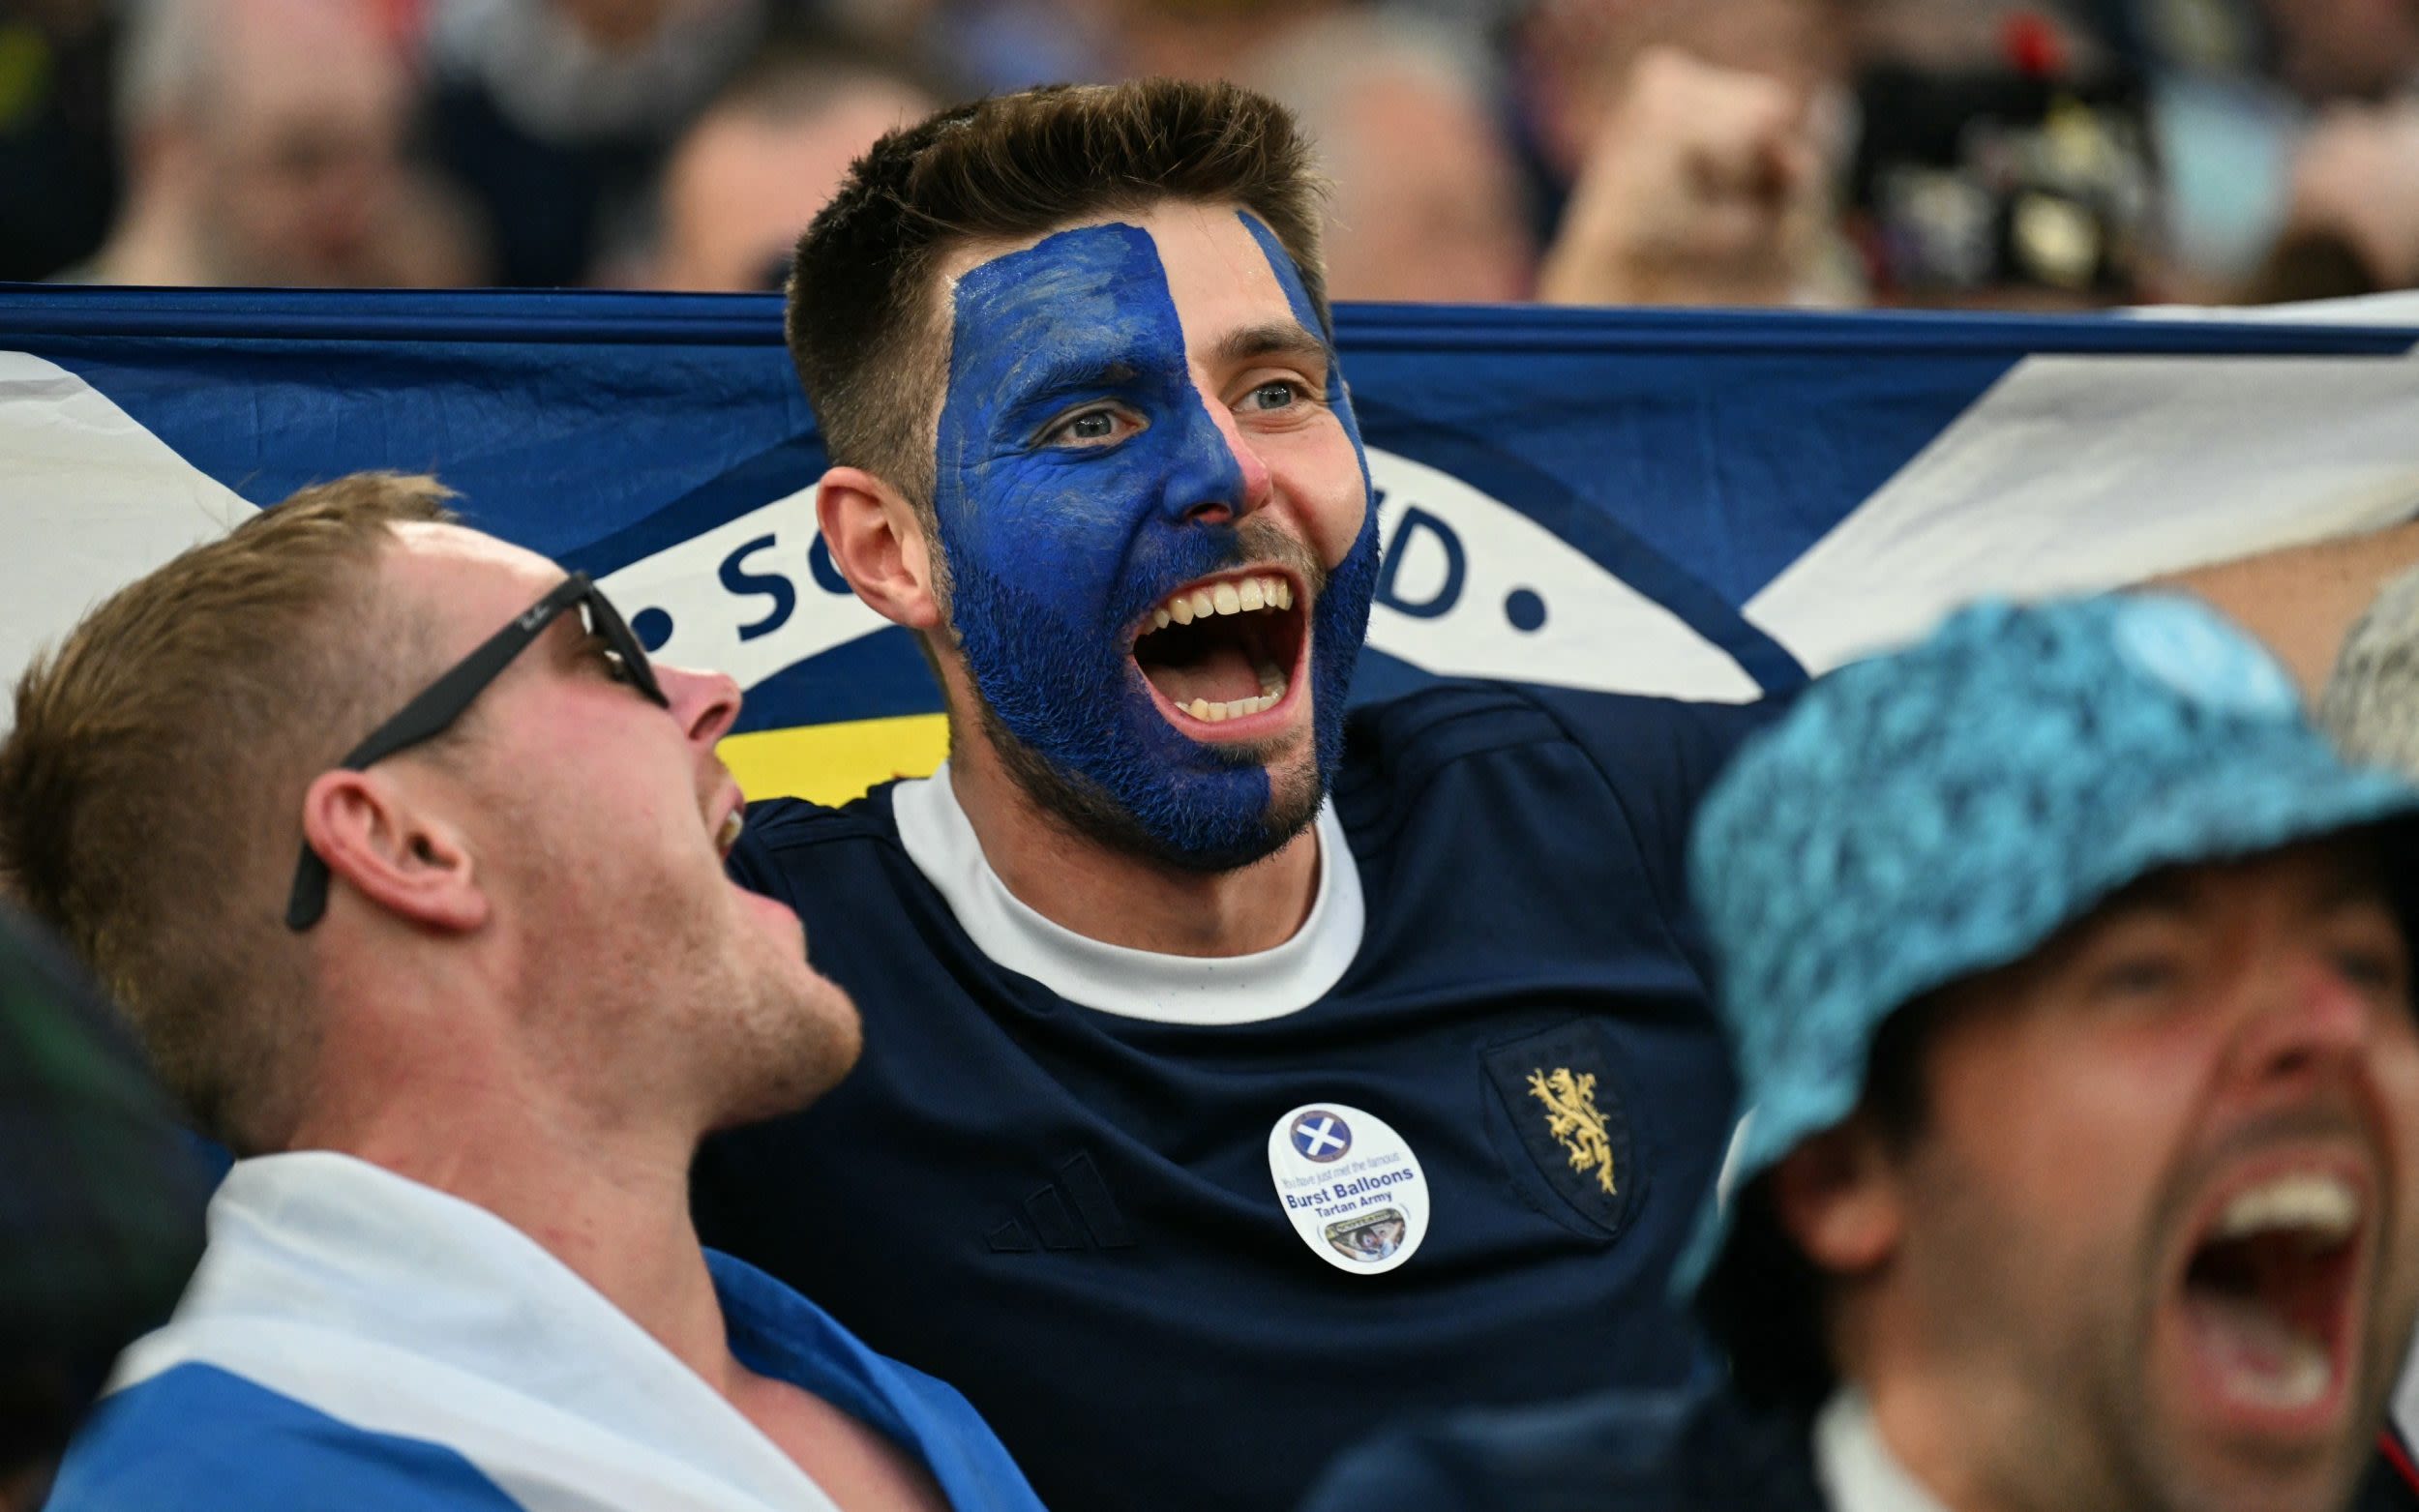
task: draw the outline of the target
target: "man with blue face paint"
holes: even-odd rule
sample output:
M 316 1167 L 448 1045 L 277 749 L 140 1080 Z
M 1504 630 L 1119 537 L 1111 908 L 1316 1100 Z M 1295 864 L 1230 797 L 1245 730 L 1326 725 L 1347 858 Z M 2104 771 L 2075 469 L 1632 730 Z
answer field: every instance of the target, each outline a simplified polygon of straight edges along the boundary
M 834 810 L 783 802 L 753 809 L 732 866 L 805 921 L 818 965 L 865 1005 L 865 1052 L 851 1079 L 806 1112 L 710 1143 L 695 1173 L 705 1237 L 808 1291 L 876 1348 L 956 1382 L 1059 1512 L 1288 1507 L 1336 1452 L 1402 1415 L 1683 1382 L 1702 1347 L 1664 1285 L 1727 1138 L 1734 1088 L 1680 867 L 1694 800 L 1763 711 L 1500 685 L 1446 684 L 1347 713 L 1346 695 L 1369 612 L 1378 539 L 1367 471 L 1328 318 L 1308 147 L 1280 107 L 1233 86 L 1157 82 L 1029 92 L 950 110 L 878 142 L 800 244 L 788 312 L 791 346 L 831 454 L 818 507 L 829 555 L 865 604 L 918 636 L 943 691 L 953 741 L 943 769 Z
M 1758 714 L 1734 708 L 1461 684 L 1346 713 L 1377 569 L 1377 522 L 1359 436 L 1330 339 L 1306 144 L 1278 106 L 1231 86 L 1162 83 L 1030 92 L 947 112 L 878 143 L 801 244 L 790 311 L 791 344 L 834 460 L 818 498 L 830 556 L 866 604 L 919 635 L 945 694 L 953 744 L 943 770 L 834 811 L 785 802 L 754 810 L 732 867 L 804 918 L 818 963 L 867 1005 L 859 1071 L 812 1112 L 718 1141 L 695 1175 L 703 1231 L 816 1295 L 875 1345 L 958 1381 L 1058 1509 L 1286 1507 L 1338 1449 L 1405 1412 L 1683 1379 L 1697 1345 L 1662 1284 L 1721 1145 L 1732 1092 L 1676 870 L 1692 797 Z
M 952 621 L 995 747 L 1029 792 L 1106 845 L 1197 873 L 1253 863 L 1307 823 L 1340 751 L 1344 696 L 1368 611 L 1377 557 L 1374 511 L 1344 508 L 1347 486 L 1366 497 L 1365 464 L 1337 373 L 1290 256 L 1249 214 L 1186 206 L 1166 229 L 1196 256 L 1195 242 L 1239 259 L 1243 280 L 1281 290 L 1280 319 L 1246 329 L 1254 349 L 1239 354 L 1245 401 L 1228 409 L 1195 384 L 1182 318 L 1154 230 L 1122 222 L 1072 228 L 971 269 L 957 282 L 949 382 L 939 423 L 935 518 L 952 586 Z M 1274 488 L 1265 457 L 1283 451 L 1326 469 L 1329 516 L 1310 519 L 1349 542 L 1334 565 L 1260 509 Z M 1220 613 L 1220 589 L 1236 593 L 1236 608 Z

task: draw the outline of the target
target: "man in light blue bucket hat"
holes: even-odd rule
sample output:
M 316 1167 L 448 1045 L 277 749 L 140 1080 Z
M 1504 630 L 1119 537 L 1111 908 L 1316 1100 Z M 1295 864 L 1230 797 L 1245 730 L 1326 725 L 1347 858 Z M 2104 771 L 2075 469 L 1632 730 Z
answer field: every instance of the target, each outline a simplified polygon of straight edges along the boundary
M 1833 1512 L 2189 1512 L 2341 1509 L 2357 1494 L 2419 1298 L 2419 1030 L 2411 1020 L 2408 834 L 2419 788 L 2344 762 L 2304 718 L 2293 685 L 2268 654 L 2198 602 L 2160 595 L 1970 608 L 1915 648 L 1841 669 L 1746 747 L 1707 798 L 1691 842 L 1690 881 L 1719 965 L 1718 1005 L 1739 1059 L 1743 1113 L 1723 1179 L 1674 1279 L 1727 1351 L 1684 1394 L 1608 1396 L 1541 1412 L 1475 1415 L 1406 1436 L 1338 1466 L 1314 1506 L 1378 1494 L 1399 1512 L 1453 1507 L 1828 1508 Z
M 2419 1294 L 2419 1042 L 2410 1018 L 2406 894 L 2380 826 L 2413 812 L 2401 779 L 2345 765 L 2305 721 L 2289 680 L 2264 652 L 2197 602 L 2145 595 L 1965 610 L 1916 649 L 1842 670 L 1740 758 L 1710 797 L 1691 842 L 1691 885 L 1717 949 L 1746 1109 L 1723 1182 L 1678 1274 L 1731 1349 L 1743 1392 L 1814 1415 L 1814 1460 L 1831 1497 L 1901 1479 L 1944 1507 L 2322 1508 L 2344 1504 L 2365 1466 Z

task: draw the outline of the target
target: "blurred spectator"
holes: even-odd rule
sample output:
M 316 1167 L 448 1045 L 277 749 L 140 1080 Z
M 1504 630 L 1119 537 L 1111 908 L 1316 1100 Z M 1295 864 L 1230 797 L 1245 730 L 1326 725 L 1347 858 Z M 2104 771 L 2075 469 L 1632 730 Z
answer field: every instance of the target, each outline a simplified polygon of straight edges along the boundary
M 114 133 L 109 109 L 109 71 L 117 29 L 114 0 L 18 0 L 0 19 L 0 280 L 38 280 L 91 255 L 106 232 L 117 193 Z
M 1602 119 L 1540 274 L 1539 296 L 1552 303 L 1774 306 L 1822 301 L 1817 286 L 1829 238 L 1831 189 L 1824 157 L 1809 137 L 1803 98 L 1775 76 L 1705 64 L 1679 48 L 1657 46 L 1634 61 L 1619 98 Z
M 2294 153 L 2285 191 L 2285 226 L 2243 297 L 2254 303 L 2357 295 L 2419 284 L 2419 100 L 2405 98 L 2379 104 L 2343 103 L 2328 106 L 2308 124 Z M 2333 275 L 2314 274 L 2314 269 L 2332 266 Z
M 1687 0 L 1540 0 L 1520 22 L 1513 45 L 1526 131 L 1551 193 L 1566 196 L 1539 277 L 1538 297 L 1557 304 L 1837 304 L 1857 292 L 1835 225 L 1833 194 L 1845 160 L 1849 66 L 1846 20 L 1855 0 L 1732 0 L 1714 6 Z
M 8 1172 L 0 1182 L 0 1510 L 40 1506 L 60 1449 L 97 1393 L 120 1349 L 165 1318 L 200 1253 L 205 1188 L 200 1162 L 114 1016 L 66 959 L 0 903 L 0 1161 Z
M 119 73 L 118 123 L 127 184 L 118 219 L 96 259 L 67 277 L 118 283 L 370 286 L 434 286 L 477 281 L 483 271 L 471 222 L 404 161 L 410 81 L 369 0 L 145 0 L 133 13 Z
M 2419 7 L 2408 0 L 2260 0 L 2273 43 L 2275 73 L 2284 83 L 2306 100 L 2322 101 L 2347 98 L 2374 101 L 2406 91 L 2419 81 Z
M 852 34 L 877 45 L 917 48 L 952 74 L 970 81 L 973 92 L 1008 92 L 1057 81 L 1103 81 L 1117 76 L 1113 37 L 1123 0 L 825 0 L 827 12 Z
M 1675 48 L 1714 68 L 1754 74 L 1777 81 L 1810 127 L 1824 125 L 1823 114 L 1845 97 L 1851 71 L 1849 20 L 1855 0 L 1538 0 L 1520 24 L 1514 46 L 1530 126 L 1545 167 L 1565 189 L 1574 184 L 1602 145 L 1608 121 L 1633 93 L 1633 73 L 1644 58 L 1660 48 Z
M 860 55 L 788 48 L 760 59 L 717 98 L 675 146 L 659 189 L 655 249 L 642 282 L 666 289 L 744 291 L 780 288 L 794 242 L 838 186 L 850 163 L 884 132 L 922 118 L 944 104 L 937 92 L 905 72 Z
M 1351 0 L 1105 0 L 1115 52 L 1108 61 L 1121 77 L 1174 76 L 1203 79 L 1233 77 L 1253 54 L 1280 43 L 1295 30 L 1331 14 L 1357 8 Z
M 2419 282 L 2419 7 L 2408 0 L 2203 0 L 2189 6 L 2151 0 L 2101 0 L 2115 29 L 2149 70 L 2166 188 L 2165 239 L 2174 297 L 2210 301 L 2303 298 L 2373 292 Z
M 1238 79 L 1292 106 L 1316 144 L 1333 187 L 1326 244 L 1329 293 L 1345 300 L 1512 301 L 1529 296 L 1537 254 L 1513 150 L 1494 106 L 1490 80 L 1448 32 L 1383 12 L 1352 10 L 1293 28 L 1271 48 L 1243 65 Z
M 2375 597 L 2348 634 L 2317 702 L 2317 720 L 2352 758 L 2396 767 L 2419 781 L 2419 570 L 2397 576 Z
M 1849 225 L 1879 302 L 2054 311 L 2096 308 L 2140 300 L 2152 278 L 2158 193 L 2156 158 L 2143 83 L 2089 32 L 2037 9 L 1986 0 L 1950 14 L 1910 0 L 1870 4 L 1863 18 L 1858 93 L 1860 130 L 1851 178 Z
M 433 0 L 427 44 L 431 77 L 427 123 L 439 161 L 473 195 L 494 229 L 500 282 L 516 285 L 558 285 L 585 281 L 597 252 L 636 239 L 659 170 L 672 141 L 757 47 L 768 17 L 766 0 Z

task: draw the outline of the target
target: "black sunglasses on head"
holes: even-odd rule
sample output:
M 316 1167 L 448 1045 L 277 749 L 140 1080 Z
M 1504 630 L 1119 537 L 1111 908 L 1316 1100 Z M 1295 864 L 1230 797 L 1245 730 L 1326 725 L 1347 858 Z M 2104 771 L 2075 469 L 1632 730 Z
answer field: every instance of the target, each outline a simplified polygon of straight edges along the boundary
M 582 610 L 586 628 L 607 644 L 639 693 L 660 707 L 670 708 L 644 651 L 624 620 L 585 573 L 576 573 L 482 643 L 365 739 L 330 769 L 355 771 L 440 735 L 458 720 L 476 697 L 555 619 L 575 607 Z M 327 865 L 304 841 L 284 919 L 289 931 L 306 932 L 324 914 L 330 878 Z

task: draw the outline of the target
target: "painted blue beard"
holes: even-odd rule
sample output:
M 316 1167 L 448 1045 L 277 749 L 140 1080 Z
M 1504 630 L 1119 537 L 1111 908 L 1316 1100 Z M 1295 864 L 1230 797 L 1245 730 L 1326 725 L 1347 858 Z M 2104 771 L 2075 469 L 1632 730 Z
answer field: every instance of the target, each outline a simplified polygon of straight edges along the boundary
M 1344 707 L 1377 577 L 1377 528 L 1370 511 L 1351 550 L 1314 590 L 1308 622 L 1316 779 L 1278 807 L 1257 752 L 1191 741 L 1161 715 L 1130 656 L 1130 629 L 1178 585 L 1269 556 L 1248 548 L 1254 525 L 1185 519 L 1205 501 L 1241 508 L 1242 471 L 1191 382 L 1180 321 L 1150 234 L 1115 223 L 1064 232 L 973 269 L 959 282 L 949 383 L 939 431 L 936 517 L 952 583 L 950 618 L 980 700 L 987 732 L 1019 782 L 1044 805 L 1095 838 L 1193 869 L 1225 870 L 1260 859 L 1310 820 L 1341 756 Z M 1030 439 L 1078 399 L 1109 397 L 1146 419 L 1143 430 L 1097 449 L 1035 447 Z M 1282 248 L 1245 216 L 1305 329 L 1319 330 Z M 1329 400 L 1359 456 L 1360 443 L 1336 375 L 1329 378 Z

